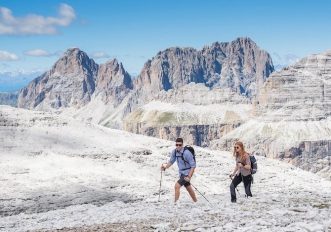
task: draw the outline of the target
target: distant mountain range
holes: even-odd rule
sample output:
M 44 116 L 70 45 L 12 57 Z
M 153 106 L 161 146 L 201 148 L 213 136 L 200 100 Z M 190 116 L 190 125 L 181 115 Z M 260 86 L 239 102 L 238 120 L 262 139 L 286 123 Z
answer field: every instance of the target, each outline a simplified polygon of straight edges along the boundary
M 129 91 L 143 92 L 142 98 L 156 94 L 163 90 L 177 89 L 192 82 L 201 83 L 210 88 L 227 88 L 236 93 L 252 98 L 263 84 L 266 79 L 274 70 L 270 54 L 260 49 L 250 38 L 239 38 L 229 43 L 214 43 L 210 46 L 204 47 L 201 51 L 191 48 L 170 48 L 158 53 L 155 57 L 147 61 L 138 77 L 133 81 L 120 62 L 115 59 L 104 64 L 98 65 L 83 52 L 77 48 L 69 49 L 54 65 L 51 70 L 38 77 L 20 92 L 18 107 L 43 109 L 68 107 L 72 106 L 81 107 L 87 104 L 92 98 L 101 94 L 105 103 L 112 102 L 119 104 Z
M 17 104 L 18 93 L 17 92 L 15 93 L 0 92 L 0 105 L 5 105 L 16 106 Z

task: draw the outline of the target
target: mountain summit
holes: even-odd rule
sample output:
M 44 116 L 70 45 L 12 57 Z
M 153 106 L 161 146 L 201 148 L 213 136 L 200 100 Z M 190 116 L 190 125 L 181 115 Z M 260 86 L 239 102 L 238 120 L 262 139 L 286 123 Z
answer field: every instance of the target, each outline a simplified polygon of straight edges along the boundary
M 68 49 L 64 54 L 53 66 L 50 71 L 47 72 L 35 79 L 26 87 L 21 90 L 19 95 L 18 104 L 19 107 L 30 108 L 39 108 L 44 109 L 49 107 L 56 108 L 74 106 L 80 106 L 85 104 L 90 101 L 92 95 L 95 89 L 95 78 L 98 69 L 98 65 L 93 60 L 88 57 L 86 53 L 76 48 Z
M 111 61 L 108 63 L 101 65 L 96 64 L 93 59 L 90 59 L 86 53 L 77 48 L 73 48 L 67 50 L 64 54 L 53 66 L 50 70 L 34 80 L 26 87 L 20 91 L 18 102 L 18 106 L 24 108 L 32 108 L 43 109 L 67 107 L 80 107 L 86 105 L 94 95 L 102 94 L 106 96 L 113 94 L 119 97 L 126 93 L 128 89 L 132 88 L 131 76 L 124 70 L 123 65 L 116 60 Z M 111 99 L 106 97 L 106 101 Z
M 261 49 L 249 38 L 239 38 L 229 43 L 224 43 L 214 42 L 211 46 L 207 46 L 199 51 L 193 48 L 185 48 L 173 47 L 160 52 L 150 60 L 146 62 L 140 75 L 138 75 L 136 88 L 139 89 L 143 88 L 147 91 L 153 93 L 163 90 L 175 89 L 183 86 L 191 82 L 202 83 L 211 88 L 219 87 L 222 88 L 228 88 L 238 93 L 251 97 L 255 95 L 258 88 L 262 86 L 267 77 L 274 71 L 272 60 L 269 54 Z

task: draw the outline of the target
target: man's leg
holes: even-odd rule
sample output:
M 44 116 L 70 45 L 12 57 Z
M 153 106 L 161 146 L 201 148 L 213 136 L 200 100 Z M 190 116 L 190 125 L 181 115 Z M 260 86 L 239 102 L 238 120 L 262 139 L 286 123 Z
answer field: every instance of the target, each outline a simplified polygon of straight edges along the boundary
M 187 186 L 186 187 L 186 188 L 189 194 L 194 202 L 197 202 L 197 199 L 194 191 L 191 185 Z
M 179 198 L 180 194 L 180 190 L 181 186 L 178 182 L 176 182 L 175 187 L 175 204 Z

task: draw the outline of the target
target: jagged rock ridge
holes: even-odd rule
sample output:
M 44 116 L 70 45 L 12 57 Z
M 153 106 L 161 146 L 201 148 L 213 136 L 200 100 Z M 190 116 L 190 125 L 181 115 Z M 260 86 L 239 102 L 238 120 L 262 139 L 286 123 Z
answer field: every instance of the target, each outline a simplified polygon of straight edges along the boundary
M 18 107 L 34 109 L 33 108 L 45 110 L 54 108 L 56 109 L 66 107 L 81 107 L 90 102 L 94 95 L 102 94 L 105 102 L 112 100 L 118 101 L 123 98 L 123 92 L 125 94 L 132 86 L 131 77 L 124 69 L 122 64 L 115 59 L 107 63 L 100 66 L 87 56 L 87 54 L 77 48 L 67 50 L 67 52 L 54 64 L 51 70 L 47 72 L 35 79 L 26 87 L 20 91 L 18 102 Z
M 146 62 L 142 71 L 136 81 L 136 88 L 141 90 L 142 86 L 146 92 L 153 93 L 163 90 L 176 89 L 185 85 L 191 82 L 202 83 L 211 88 L 218 87 L 225 88 L 229 88 L 235 92 L 251 97 L 254 96 L 257 90 L 274 70 L 271 58 L 269 54 L 261 49 L 249 38 L 239 38 L 229 43 L 221 43 L 217 42 L 205 47 L 200 51 L 193 48 L 180 48 L 176 47 L 170 48 L 158 53 L 153 59 Z

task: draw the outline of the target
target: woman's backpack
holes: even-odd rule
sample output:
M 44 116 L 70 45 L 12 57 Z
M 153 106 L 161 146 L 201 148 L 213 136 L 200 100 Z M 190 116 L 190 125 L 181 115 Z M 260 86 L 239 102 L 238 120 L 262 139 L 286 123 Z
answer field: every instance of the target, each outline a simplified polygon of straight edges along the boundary
M 257 171 L 257 161 L 254 155 L 249 155 L 251 164 L 251 174 L 255 174 Z

